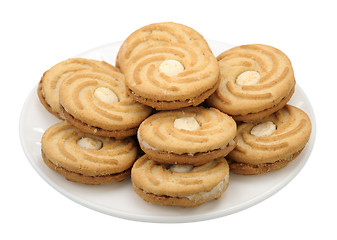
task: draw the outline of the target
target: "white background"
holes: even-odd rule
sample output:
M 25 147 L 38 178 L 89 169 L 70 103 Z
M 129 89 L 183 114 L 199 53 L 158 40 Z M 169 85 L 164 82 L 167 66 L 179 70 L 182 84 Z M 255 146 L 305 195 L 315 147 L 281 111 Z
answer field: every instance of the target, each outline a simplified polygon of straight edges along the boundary
M 337 81 L 336 66 L 337 43 L 336 30 L 337 16 L 334 1 L 214 1 L 210 0 L 198 1 L 177 0 L 163 1 L 130 1 L 126 0 L 114 1 L 40 1 L 32 0 L 28 1 L 0 1 L 0 13 L 1 105 L 1 140 L 0 175 L 1 180 L 0 215 L 1 222 L 0 239 L 32 238 L 37 239 L 100 239 L 104 238 L 189 239 L 208 239 L 212 238 L 233 239 L 292 239 L 310 237 L 324 239 L 336 239 L 337 235 L 335 230 L 337 209 L 336 184 L 336 98 Z M 308 163 L 292 182 L 275 195 L 259 204 L 235 214 L 212 220 L 181 224 L 162 224 L 138 222 L 121 219 L 96 212 L 71 201 L 56 191 L 45 182 L 30 165 L 20 146 L 18 127 L 20 112 L 25 99 L 30 91 L 38 82 L 44 71 L 59 62 L 89 49 L 112 42 L 123 40 L 133 31 L 147 24 L 162 21 L 172 21 L 182 23 L 199 31 L 205 38 L 237 45 L 252 43 L 261 43 L 274 46 L 285 52 L 292 61 L 297 82 L 308 95 L 314 108 L 317 122 L 317 136 L 315 146 Z

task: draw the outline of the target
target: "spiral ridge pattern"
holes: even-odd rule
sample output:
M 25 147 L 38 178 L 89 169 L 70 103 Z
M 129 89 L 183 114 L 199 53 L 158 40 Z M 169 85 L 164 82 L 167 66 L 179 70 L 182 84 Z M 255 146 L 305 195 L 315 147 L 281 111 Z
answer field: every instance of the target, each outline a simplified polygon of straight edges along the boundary
M 200 48 L 194 47 L 184 44 L 177 43 L 171 44 L 164 44 L 160 46 L 151 48 L 138 52 L 130 61 L 127 67 L 125 74 L 127 84 L 133 93 L 147 99 L 151 99 L 154 101 L 184 101 L 190 99 L 197 98 L 205 92 L 217 86 L 219 70 L 217 62 L 214 56 L 208 51 Z M 160 64 L 166 60 L 175 60 L 181 63 L 184 67 L 184 71 L 175 76 L 168 76 L 159 71 Z
M 229 170 L 227 162 L 224 158 L 218 158 L 206 164 L 193 168 L 190 172 L 184 173 L 173 172 L 168 169 L 166 165 L 160 164 L 148 158 L 148 156 L 144 155 L 136 161 L 132 169 L 131 176 L 133 184 L 145 191 L 151 193 L 158 195 L 166 195 L 176 197 L 189 195 L 201 192 L 205 192 L 209 191 L 225 178 L 228 174 Z
M 284 53 L 277 49 L 270 46 L 255 44 L 235 47 L 220 54 L 217 58 L 220 68 L 220 84 L 217 90 L 208 100 L 210 104 L 231 115 L 244 115 L 259 112 L 277 105 L 283 99 L 290 94 L 295 85 L 294 72 L 290 61 Z M 250 71 L 257 72 L 260 76 L 258 82 L 250 85 L 240 84 L 237 79 L 241 74 Z
M 82 132 L 65 121 L 56 124 L 47 129 L 43 135 L 41 142 L 42 151 L 52 163 L 69 171 L 79 173 L 88 176 L 102 176 L 121 172 L 131 167 L 137 155 L 137 150 L 136 143 L 130 138 L 122 140 L 115 140 L 112 138 L 108 138 L 90 135 Z M 81 138 L 89 138 L 102 143 L 102 147 L 98 150 L 94 149 L 87 149 L 79 146 L 77 143 Z
M 269 163 L 275 162 L 277 160 L 284 159 L 288 156 L 296 153 L 303 148 L 309 139 L 311 131 L 311 123 L 309 117 L 302 110 L 290 105 L 286 105 L 284 108 L 256 123 L 244 123 L 238 126 L 238 142 L 236 147 L 229 155 L 229 159 L 233 160 L 237 162 L 242 162 L 250 164 Z M 269 121 L 273 122 L 276 126 L 276 131 L 269 136 L 262 136 L 258 137 L 251 134 L 252 128 L 258 124 Z
M 88 125 L 106 130 L 123 130 L 138 127 L 141 122 L 153 111 L 148 107 L 136 102 L 131 98 L 129 97 L 123 74 L 116 70 L 94 69 L 96 70 L 83 70 L 73 74 L 63 81 L 62 85 L 60 87 L 60 103 L 63 109 L 74 118 Z M 102 87 L 108 89 L 114 93 L 118 98 L 118 102 L 111 103 L 107 103 L 94 96 L 97 89 Z
M 148 25 L 141 28 L 132 33 L 123 43 L 118 53 L 116 64 L 123 72 L 125 72 L 125 68 L 129 61 L 133 56 L 135 54 L 143 50 L 148 48 L 158 46 L 167 43 L 181 43 L 192 46 L 198 47 L 206 50 L 211 51 L 206 41 L 198 32 L 191 28 L 184 25 L 171 22 L 162 22 Z

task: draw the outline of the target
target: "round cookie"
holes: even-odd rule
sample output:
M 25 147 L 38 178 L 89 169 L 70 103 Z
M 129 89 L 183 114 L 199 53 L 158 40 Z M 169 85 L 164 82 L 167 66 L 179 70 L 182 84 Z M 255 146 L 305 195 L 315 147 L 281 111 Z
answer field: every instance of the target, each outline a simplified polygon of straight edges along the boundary
M 136 54 L 142 51 L 151 47 L 158 46 L 167 43 L 185 43 L 186 45 L 198 47 L 207 50 L 211 52 L 207 42 L 200 33 L 191 28 L 181 24 L 170 22 L 163 22 L 159 23 L 154 23 L 143 27 L 139 29 L 134 32 L 125 40 L 121 46 L 117 56 L 116 62 L 116 66 L 120 68 L 122 72 L 125 72 L 125 68 L 130 59 Z
M 198 206 L 208 201 L 220 198 L 227 188 L 229 184 L 229 168 L 225 158 L 219 158 L 200 166 L 194 167 L 191 165 L 169 165 L 161 164 L 150 159 L 147 155 L 144 155 L 136 161 L 131 171 L 131 179 L 134 191 L 143 199 L 147 202 L 155 204 L 171 206 L 178 206 L 186 208 Z
M 63 81 L 60 87 L 60 102 L 61 110 L 63 114 L 69 122 L 82 131 L 91 134 L 100 136 L 113 137 L 120 139 L 136 134 L 139 124 L 152 113 L 152 109 L 142 104 L 136 102 L 128 95 L 128 91 L 125 84 L 124 75 L 114 68 L 109 70 L 100 68 L 102 69 L 84 70 L 71 75 Z
M 195 106 L 201 103 L 212 94 L 217 89 L 219 82 L 219 67 L 216 59 L 209 50 L 181 43 L 167 43 L 140 51 L 134 54 L 125 68 L 125 76 L 127 85 L 130 90 L 131 95 L 135 100 L 158 110 L 171 110 L 189 106 Z
M 236 47 L 224 52 L 217 57 L 220 69 L 220 83 L 218 88 L 214 94 L 207 100 L 208 104 L 232 116 L 236 121 L 255 121 L 267 116 L 281 109 L 289 100 L 294 92 L 295 84 L 294 72 L 290 61 L 284 53 L 274 47 L 258 44 L 250 44 Z
M 142 122 L 137 133 L 139 143 L 142 150 L 152 159 L 161 163 L 176 164 L 185 164 L 200 165 L 209 162 L 216 158 L 226 156 L 229 152 L 233 150 L 236 144 L 236 123 L 231 117 L 214 108 L 209 109 L 201 107 L 191 107 L 173 111 L 164 111 L 154 114 Z
M 61 62 L 55 65 L 45 72 L 42 77 L 39 83 L 37 91 L 40 101 L 47 110 L 54 115 L 60 119 L 64 119 L 65 118 L 61 115 L 61 111 L 59 105 L 59 87 L 62 81 L 66 78 L 73 73 L 86 69 L 97 69 L 101 68 L 110 69 L 115 69 L 111 65 L 103 61 L 98 61 L 89 59 L 79 58 L 72 58 Z
M 238 138 L 237 145 L 233 151 L 227 156 L 231 171 L 238 174 L 250 175 L 253 174 L 259 174 L 282 168 L 298 156 L 310 138 L 311 130 L 311 122 L 307 114 L 296 107 L 287 104 L 285 107 L 273 114 L 257 122 L 249 123 L 243 123 L 238 126 Z
M 86 134 L 64 121 L 56 124 L 46 130 L 42 137 L 41 144 L 41 150 L 43 159 L 46 165 L 53 170 L 62 175 L 69 181 L 85 184 L 96 185 L 122 181 L 130 175 L 132 165 L 137 157 L 137 144 L 130 138 L 122 140 L 118 140 Z

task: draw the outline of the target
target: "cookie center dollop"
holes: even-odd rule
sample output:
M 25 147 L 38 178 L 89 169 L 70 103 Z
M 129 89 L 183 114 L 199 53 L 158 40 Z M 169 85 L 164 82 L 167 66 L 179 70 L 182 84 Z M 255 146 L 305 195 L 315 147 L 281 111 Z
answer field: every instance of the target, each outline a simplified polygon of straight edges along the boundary
M 85 137 L 81 138 L 81 139 L 77 141 L 77 145 L 81 147 L 82 148 L 87 149 L 91 149 L 98 150 L 102 148 L 102 143 L 101 141 L 86 137 Z
M 185 173 L 189 172 L 193 169 L 193 165 L 183 164 L 176 164 L 171 166 L 170 166 L 169 170 L 173 172 Z
M 255 136 L 258 137 L 264 137 L 269 136 L 275 132 L 276 130 L 276 126 L 273 122 L 269 121 L 267 122 L 261 123 L 253 127 L 250 133 Z
M 118 102 L 119 100 L 116 94 L 111 90 L 105 87 L 98 87 L 94 92 L 94 96 L 99 100 L 107 104 L 112 104 Z
M 238 76 L 236 80 L 236 83 L 240 85 L 253 85 L 257 83 L 260 79 L 261 77 L 259 73 L 255 71 L 245 71 Z
M 175 76 L 184 71 L 184 67 L 179 61 L 175 60 L 166 60 L 162 62 L 159 67 L 159 72 L 160 72 L 168 76 Z
M 174 127 L 178 129 L 181 129 L 189 131 L 194 131 L 200 128 L 200 126 L 198 122 L 197 122 L 195 118 L 191 117 L 181 117 L 183 118 L 179 118 L 175 119 L 174 123 Z

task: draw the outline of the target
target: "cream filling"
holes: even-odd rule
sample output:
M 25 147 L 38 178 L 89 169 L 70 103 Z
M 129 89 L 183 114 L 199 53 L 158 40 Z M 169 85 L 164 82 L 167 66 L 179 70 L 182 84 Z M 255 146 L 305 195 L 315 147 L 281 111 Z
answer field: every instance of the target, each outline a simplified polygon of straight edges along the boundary
M 229 183 L 229 174 L 227 174 L 225 178 L 208 192 L 202 192 L 186 196 L 179 197 L 182 198 L 188 198 L 189 200 L 198 201 L 202 200 L 211 199 L 215 198 L 221 195 L 224 190 L 225 190 Z

